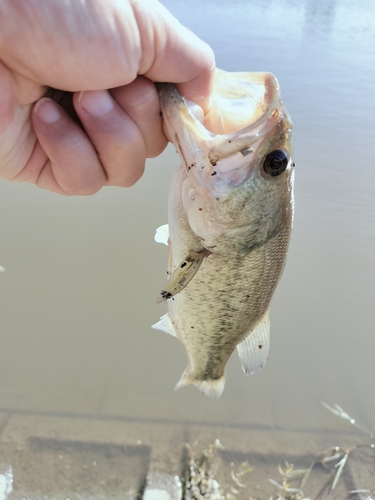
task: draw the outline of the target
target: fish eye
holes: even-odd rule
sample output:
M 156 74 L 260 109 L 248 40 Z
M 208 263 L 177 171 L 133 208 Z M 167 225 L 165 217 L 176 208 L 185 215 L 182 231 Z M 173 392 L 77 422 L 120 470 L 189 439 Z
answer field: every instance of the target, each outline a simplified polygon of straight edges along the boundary
M 288 156 L 285 151 L 281 150 L 275 150 L 267 155 L 263 163 L 264 170 L 268 175 L 273 176 L 277 176 L 286 170 L 289 160 Z

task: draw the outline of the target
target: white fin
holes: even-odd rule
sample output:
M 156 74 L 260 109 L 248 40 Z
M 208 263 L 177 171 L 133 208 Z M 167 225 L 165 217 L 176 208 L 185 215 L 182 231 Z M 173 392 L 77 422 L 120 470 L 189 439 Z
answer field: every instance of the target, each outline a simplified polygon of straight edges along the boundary
M 257 373 L 266 363 L 268 359 L 270 347 L 270 326 L 269 311 L 268 309 L 255 328 L 251 331 L 243 341 L 237 345 L 237 349 L 243 370 L 247 375 Z
M 169 233 L 169 228 L 168 223 L 157 228 L 154 238 L 157 243 L 162 243 L 166 245 L 168 245 Z
M 192 377 L 186 369 L 174 390 L 178 390 L 188 385 L 192 384 L 199 388 L 203 393 L 213 399 L 219 399 L 224 391 L 225 383 L 225 374 L 218 379 L 201 380 L 197 380 Z
M 178 266 L 170 277 L 157 299 L 156 302 L 159 303 L 171 298 L 185 288 L 195 275 L 199 269 L 202 262 L 211 252 L 206 249 L 204 249 L 198 252 L 191 250 L 187 256 Z
M 176 334 L 172 323 L 168 313 L 166 313 L 166 314 L 162 316 L 158 322 L 156 324 L 152 325 L 152 328 L 163 331 L 171 335 L 176 337 Z
M 0 267 L 0 273 L 6 272 L 5 271 L 5 270 L 1 265 Z

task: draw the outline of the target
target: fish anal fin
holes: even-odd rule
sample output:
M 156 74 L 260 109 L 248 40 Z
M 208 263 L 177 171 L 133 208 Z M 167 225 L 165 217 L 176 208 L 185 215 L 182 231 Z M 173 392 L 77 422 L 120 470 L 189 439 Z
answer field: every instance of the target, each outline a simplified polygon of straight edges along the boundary
M 249 333 L 242 342 L 237 345 L 237 348 L 241 364 L 244 372 L 248 375 L 256 373 L 264 367 L 268 359 L 270 347 L 270 328 L 269 309 L 266 312 L 258 323 Z
M 175 390 L 178 390 L 182 388 L 192 384 L 194 385 L 207 396 L 213 399 L 219 399 L 224 391 L 225 383 L 225 372 L 219 379 L 214 379 L 200 380 L 196 379 L 191 375 L 187 369 L 183 374 L 181 378 L 175 387 Z
M 168 245 L 169 233 L 169 228 L 168 224 L 164 224 L 156 229 L 156 232 L 154 238 L 157 243 L 161 243 L 167 245 Z
M 162 302 L 172 297 L 184 289 L 189 282 L 193 279 L 204 259 L 206 257 L 212 252 L 205 249 L 198 252 L 194 251 L 190 251 L 186 258 L 180 263 L 172 274 L 155 302 L 159 303 Z
M 177 337 L 176 333 L 173 326 L 172 322 L 168 313 L 166 313 L 166 314 L 162 316 L 158 322 L 151 326 L 154 330 L 155 329 L 163 331 L 175 337 Z

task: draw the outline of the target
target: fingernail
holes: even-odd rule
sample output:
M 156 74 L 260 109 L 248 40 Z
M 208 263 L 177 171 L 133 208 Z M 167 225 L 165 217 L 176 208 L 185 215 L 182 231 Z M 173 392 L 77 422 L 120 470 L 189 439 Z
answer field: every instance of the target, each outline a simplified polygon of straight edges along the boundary
M 196 103 L 204 110 L 204 114 L 208 114 L 206 113 L 210 111 L 212 105 L 212 101 L 211 97 L 205 98 L 201 95 L 189 95 L 187 96 L 183 96 L 187 99 Z
M 108 92 L 104 90 L 100 90 L 98 91 L 89 91 L 81 92 L 78 99 L 82 107 L 91 115 L 95 117 L 98 117 L 107 113 L 113 108 L 113 101 Z
M 41 98 L 36 104 L 34 108 L 34 113 L 44 122 L 50 124 L 55 122 L 61 118 L 61 114 L 57 106 L 51 99 L 47 98 Z
M 205 98 L 204 97 L 203 95 L 195 95 L 193 96 L 183 96 L 185 97 L 192 101 L 196 102 L 197 103 Z

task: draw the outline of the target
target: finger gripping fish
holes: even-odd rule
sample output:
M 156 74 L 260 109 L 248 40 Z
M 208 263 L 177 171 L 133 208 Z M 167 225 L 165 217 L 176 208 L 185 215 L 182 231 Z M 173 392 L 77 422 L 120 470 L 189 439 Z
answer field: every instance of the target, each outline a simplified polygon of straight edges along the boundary
M 167 301 L 168 312 L 153 327 L 167 332 L 179 338 L 187 351 L 188 365 L 175 389 L 193 384 L 210 397 L 219 398 L 223 392 L 225 380 L 225 365 L 236 346 L 244 372 L 250 375 L 260 370 L 268 359 L 270 344 L 269 304 L 285 265 L 293 219 L 293 163 L 291 145 L 291 120 L 281 100 L 278 82 L 271 73 L 228 73 L 217 69 L 215 76 L 211 109 L 205 116 L 199 106 L 182 98 L 173 84 L 157 84 L 160 97 L 165 133 L 180 155 L 182 164 L 174 174 L 169 195 L 168 224 L 157 231 L 156 240 L 168 244 L 169 250 L 168 280 L 158 298 L 158 302 Z

